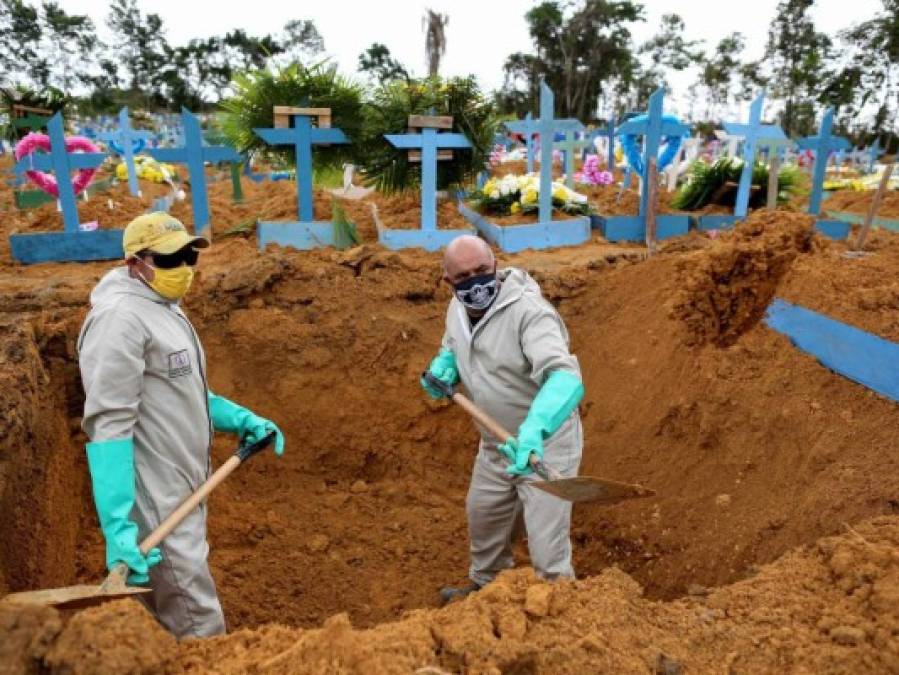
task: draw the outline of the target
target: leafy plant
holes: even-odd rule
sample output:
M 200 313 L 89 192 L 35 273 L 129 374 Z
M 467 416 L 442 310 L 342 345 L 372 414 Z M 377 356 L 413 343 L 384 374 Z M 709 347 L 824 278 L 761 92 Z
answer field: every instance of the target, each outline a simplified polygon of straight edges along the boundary
M 724 157 L 711 164 L 698 160 L 691 165 L 686 183 L 680 188 L 672 201 L 672 207 L 679 210 L 697 210 L 714 201 L 716 202 L 725 194 L 729 196 L 727 206 L 734 205 L 737 190 L 725 190 L 726 183 L 739 183 L 743 167 L 743 161 L 737 158 Z M 801 177 L 799 168 L 789 165 L 781 168 L 778 174 L 778 202 L 786 202 L 797 188 Z M 749 207 L 757 207 L 765 204 L 769 172 L 767 164 L 756 163 L 753 168 L 751 184 L 763 189 L 750 194 Z
M 357 163 L 365 175 L 366 182 L 386 194 L 417 188 L 421 179 L 421 163 L 408 161 L 408 152 L 397 150 L 384 139 L 384 134 L 403 134 L 408 132 L 408 116 L 415 114 L 453 117 L 453 132 L 464 134 L 472 144 L 471 150 L 453 150 L 453 160 L 437 161 L 437 185 L 440 190 L 459 186 L 471 181 L 484 167 L 489 158 L 495 133 L 499 125 L 499 119 L 491 102 L 483 96 L 474 77 L 445 79 L 433 78 L 385 83 L 375 91 L 367 107 L 364 131 L 364 141 L 359 148 Z
M 295 163 L 295 152 L 293 146 L 269 146 L 253 132 L 253 128 L 272 128 L 274 124 L 273 106 L 324 107 L 331 109 L 332 126 L 342 129 L 348 138 L 349 144 L 336 144 L 328 146 L 317 146 L 312 156 L 315 167 L 338 166 L 351 158 L 354 144 L 361 136 L 363 115 L 362 89 L 358 84 L 338 74 L 336 63 L 321 62 L 308 67 L 296 63 L 283 67 L 264 68 L 237 75 L 232 83 L 235 95 L 221 103 L 223 132 L 233 146 L 241 153 L 261 153 L 279 158 L 284 163 L 292 167 Z
M 332 199 L 332 217 L 334 244 L 337 249 L 344 249 L 359 244 L 359 237 L 354 223 L 349 220 L 344 209 L 337 199 Z

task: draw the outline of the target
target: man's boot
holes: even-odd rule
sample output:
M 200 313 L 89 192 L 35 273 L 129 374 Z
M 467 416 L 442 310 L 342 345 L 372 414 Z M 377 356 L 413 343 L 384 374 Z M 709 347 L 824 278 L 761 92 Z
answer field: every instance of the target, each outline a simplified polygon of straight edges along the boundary
M 473 582 L 467 586 L 459 587 L 445 587 L 440 590 L 440 595 L 444 605 L 456 599 L 460 599 L 480 590 L 481 586 Z

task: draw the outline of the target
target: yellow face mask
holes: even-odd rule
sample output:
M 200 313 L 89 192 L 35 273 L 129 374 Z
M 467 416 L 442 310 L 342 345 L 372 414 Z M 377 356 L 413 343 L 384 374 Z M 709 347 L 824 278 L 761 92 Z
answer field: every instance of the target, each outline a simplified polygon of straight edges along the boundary
M 154 268 L 155 275 L 153 281 L 147 282 L 149 286 L 163 297 L 169 300 L 174 301 L 180 300 L 188 291 L 193 280 L 194 272 L 192 267 L 186 265 L 182 265 L 173 269 L 164 269 Z

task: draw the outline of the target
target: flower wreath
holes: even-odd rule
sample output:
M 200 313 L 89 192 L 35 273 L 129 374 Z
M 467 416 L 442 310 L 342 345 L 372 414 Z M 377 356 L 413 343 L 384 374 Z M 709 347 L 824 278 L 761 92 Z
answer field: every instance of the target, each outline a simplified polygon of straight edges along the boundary
M 637 134 L 621 134 L 621 146 L 629 165 L 634 172 L 642 176 L 645 169 L 641 149 L 637 146 Z M 682 139 L 680 135 L 666 136 L 661 140 L 665 147 L 657 162 L 657 170 L 661 171 L 674 160 L 681 145 Z M 678 119 L 672 115 L 662 115 L 663 122 L 679 123 Z M 632 118 L 627 121 L 642 122 L 648 120 L 648 116 L 644 114 Z

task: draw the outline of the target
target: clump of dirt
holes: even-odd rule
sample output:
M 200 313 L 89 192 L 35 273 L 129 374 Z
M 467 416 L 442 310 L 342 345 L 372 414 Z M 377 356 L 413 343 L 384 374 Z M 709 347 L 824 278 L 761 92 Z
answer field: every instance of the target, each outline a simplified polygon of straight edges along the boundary
M 798 254 L 809 251 L 812 245 L 814 218 L 807 216 L 759 211 L 708 247 L 684 257 L 677 266 L 683 285 L 673 304 L 672 314 L 683 321 L 687 332 L 686 340 L 689 345 L 711 342 L 719 346 L 731 345 L 762 317 L 781 280 Z
M 6 607 L 0 604 L 0 665 L 0 671 L 11 674 L 40 673 L 40 664 L 62 630 L 63 620 L 57 611 L 48 607 L 38 606 Z
M 130 600 L 79 613 L 61 633 L 54 613 L 29 616 L 32 643 L 18 640 L 10 655 L 30 654 L 53 672 L 157 672 L 276 673 L 617 672 L 712 672 L 723 667 L 730 672 L 806 671 L 811 672 L 892 672 L 899 668 L 899 555 L 899 517 L 886 517 L 859 524 L 847 533 L 792 552 L 737 584 L 669 603 L 647 600 L 635 580 L 614 567 L 586 580 L 550 584 L 537 579 L 529 568 L 506 572 L 480 592 L 440 610 L 413 611 L 399 621 L 364 630 L 355 629 L 345 614 L 334 615 L 318 629 L 300 630 L 271 625 L 216 638 L 174 643 Z
M 119 600 L 78 612 L 66 624 L 42 659 L 44 665 L 54 674 L 67 675 L 108 672 L 154 675 L 166 672 L 166 665 L 175 653 L 176 641 L 139 603 L 131 600 Z

